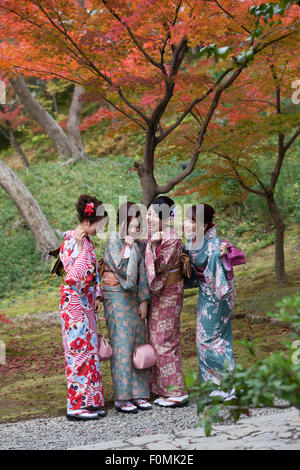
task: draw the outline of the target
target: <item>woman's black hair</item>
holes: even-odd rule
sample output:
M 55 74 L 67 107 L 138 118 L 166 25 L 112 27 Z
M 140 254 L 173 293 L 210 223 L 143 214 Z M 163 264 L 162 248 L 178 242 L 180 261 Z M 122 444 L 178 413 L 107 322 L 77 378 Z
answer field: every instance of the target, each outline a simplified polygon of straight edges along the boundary
M 154 198 L 148 206 L 147 208 L 148 208 L 153 205 L 153 208 L 157 215 L 159 216 L 160 220 L 164 220 L 170 217 L 171 216 L 171 212 L 175 209 L 175 205 L 174 201 L 170 198 L 166 196 L 159 196 Z M 166 208 L 167 207 L 166 206 L 170 209 L 167 211 L 162 209 Z
M 126 234 L 128 231 L 128 227 L 133 217 L 135 217 L 139 220 L 140 230 L 142 230 L 142 219 L 140 207 L 135 203 L 129 201 L 124 203 L 119 207 L 117 215 L 117 222 L 119 226 L 125 221 L 126 221 L 125 230 L 126 228 Z
M 212 224 L 215 212 L 214 208 L 208 204 L 203 204 L 204 216 L 204 224 L 208 224 L 208 228 L 210 228 L 211 224 Z M 197 214 L 197 209 L 200 205 L 201 204 L 197 204 L 187 209 L 186 213 L 186 217 L 196 222 L 197 222 L 197 216 L 200 212 L 198 208 L 198 212 Z
M 104 207 L 102 202 L 95 197 L 83 194 L 84 195 L 80 195 L 76 203 L 77 215 L 80 222 L 87 220 L 92 224 L 98 222 L 104 218 L 108 215 Z

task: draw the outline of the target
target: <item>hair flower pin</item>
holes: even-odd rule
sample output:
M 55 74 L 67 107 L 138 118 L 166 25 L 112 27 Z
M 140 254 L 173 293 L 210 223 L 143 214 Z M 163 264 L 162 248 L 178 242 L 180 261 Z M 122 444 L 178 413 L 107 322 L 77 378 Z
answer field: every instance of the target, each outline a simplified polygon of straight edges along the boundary
M 170 213 L 170 218 L 174 218 L 176 214 L 176 206 Z
M 92 203 L 88 203 L 85 208 L 84 212 L 90 216 L 91 216 L 91 215 L 94 211 L 94 203 L 90 202 Z

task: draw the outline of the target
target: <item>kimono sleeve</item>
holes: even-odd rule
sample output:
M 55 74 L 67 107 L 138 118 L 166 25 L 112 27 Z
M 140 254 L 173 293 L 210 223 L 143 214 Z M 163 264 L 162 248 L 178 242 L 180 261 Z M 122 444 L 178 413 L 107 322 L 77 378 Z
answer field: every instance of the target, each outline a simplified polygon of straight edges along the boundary
M 178 258 L 178 250 L 183 248 L 180 240 L 176 239 L 168 239 L 162 243 L 159 255 L 155 258 L 154 262 L 156 274 L 168 272 L 175 263 Z
M 167 278 L 169 271 L 179 259 L 179 251 L 182 252 L 182 245 L 180 239 L 167 239 L 161 244 L 158 256 L 154 255 L 149 242 L 147 243 L 146 250 L 146 267 L 148 283 L 151 291 L 158 293 L 162 288 Z
M 210 288 L 213 294 L 220 300 L 229 291 L 229 287 L 226 276 L 225 271 L 220 258 L 220 252 L 218 247 L 211 254 L 208 258 L 207 266 L 204 271 L 204 276 L 207 284 Z
M 129 258 L 122 258 L 121 254 L 120 243 L 116 240 L 110 239 L 106 247 L 106 254 L 109 267 L 116 275 L 121 286 L 126 290 L 132 290 L 136 289 L 138 276 L 138 266 L 140 255 L 140 251 L 137 243 L 134 243 L 131 250 Z
M 191 249 L 189 244 L 187 247 L 186 245 L 186 251 L 187 253 L 190 257 L 192 262 L 197 268 L 201 268 L 205 266 L 207 262 L 208 258 L 207 252 L 206 251 L 203 246 L 198 248 L 196 247 Z
M 142 249 L 141 258 L 139 263 L 138 284 L 137 288 L 138 298 L 138 303 L 140 303 L 143 301 L 147 300 L 149 301 L 151 297 L 147 279 L 147 276 L 145 264 L 145 258 L 144 249 Z
M 227 254 L 222 257 L 222 262 L 224 259 L 224 264 L 225 266 L 225 262 L 231 268 L 238 265 L 245 264 L 246 262 L 245 254 L 225 239 L 223 241 L 227 243 Z
M 83 247 L 81 251 L 75 259 L 72 255 L 76 244 L 76 240 L 73 236 L 69 236 L 64 242 L 61 249 L 60 254 L 60 258 L 64 266 L 66 272 L 66 276 L 64 282 L 70 286 L 74 285 L 81 281 L 85 274 L 87 268 L 88 246 L 88 242 L 85 238 L 83 242 Z

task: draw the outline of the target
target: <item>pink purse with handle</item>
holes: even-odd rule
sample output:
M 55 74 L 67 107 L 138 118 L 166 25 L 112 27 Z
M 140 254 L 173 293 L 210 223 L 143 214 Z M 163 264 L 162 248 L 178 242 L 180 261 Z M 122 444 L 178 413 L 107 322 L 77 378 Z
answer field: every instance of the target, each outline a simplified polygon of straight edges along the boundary
M 135 348 L 132 355 L 132 362 L 133 366 L 137 369 L 144 369 L 149 368 L 154 366 L 156 362 L 156 354 L 153 348 L 150 344 L 143 344 Z
M 132 362 L 133 366 L 137 369 L 145 369 L 150 368 L 154 366 L 156 362 L 156 353 L 152 346 L 150 344 L 144 343 L 146 344 L 141 344 L 135 348 L 132 354 Z M 148 331 L 147 324 L 147 320 L 146 322 L 146 327 Z M 147 336 L 148 338 L 148 333 Z
M 110 345 L 102 335 L 100 335 L 98 336 L 99 340 L 99 350 L 98 350 L 100 361 L 103 361 L 111 359 L 113 351 Z

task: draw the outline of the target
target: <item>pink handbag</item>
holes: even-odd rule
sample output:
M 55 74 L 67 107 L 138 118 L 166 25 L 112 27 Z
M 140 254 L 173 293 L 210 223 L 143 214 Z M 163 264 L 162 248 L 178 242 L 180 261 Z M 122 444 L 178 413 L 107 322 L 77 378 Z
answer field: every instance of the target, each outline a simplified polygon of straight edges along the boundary
M 137 369 L 144 369 L 149 368 L 154 366 L 156 362 L 156 354 L 153 348 L 150 344 L 143 344 L 135 348 L 132 355 L 132 362 L 133 366 Z
M 112 349 L 110 345 L 105 339 L 102 335 L 99 335 L 99 350 L 98 350 L 100 361 L 103 361 L 111 359 L 113 353 Z

